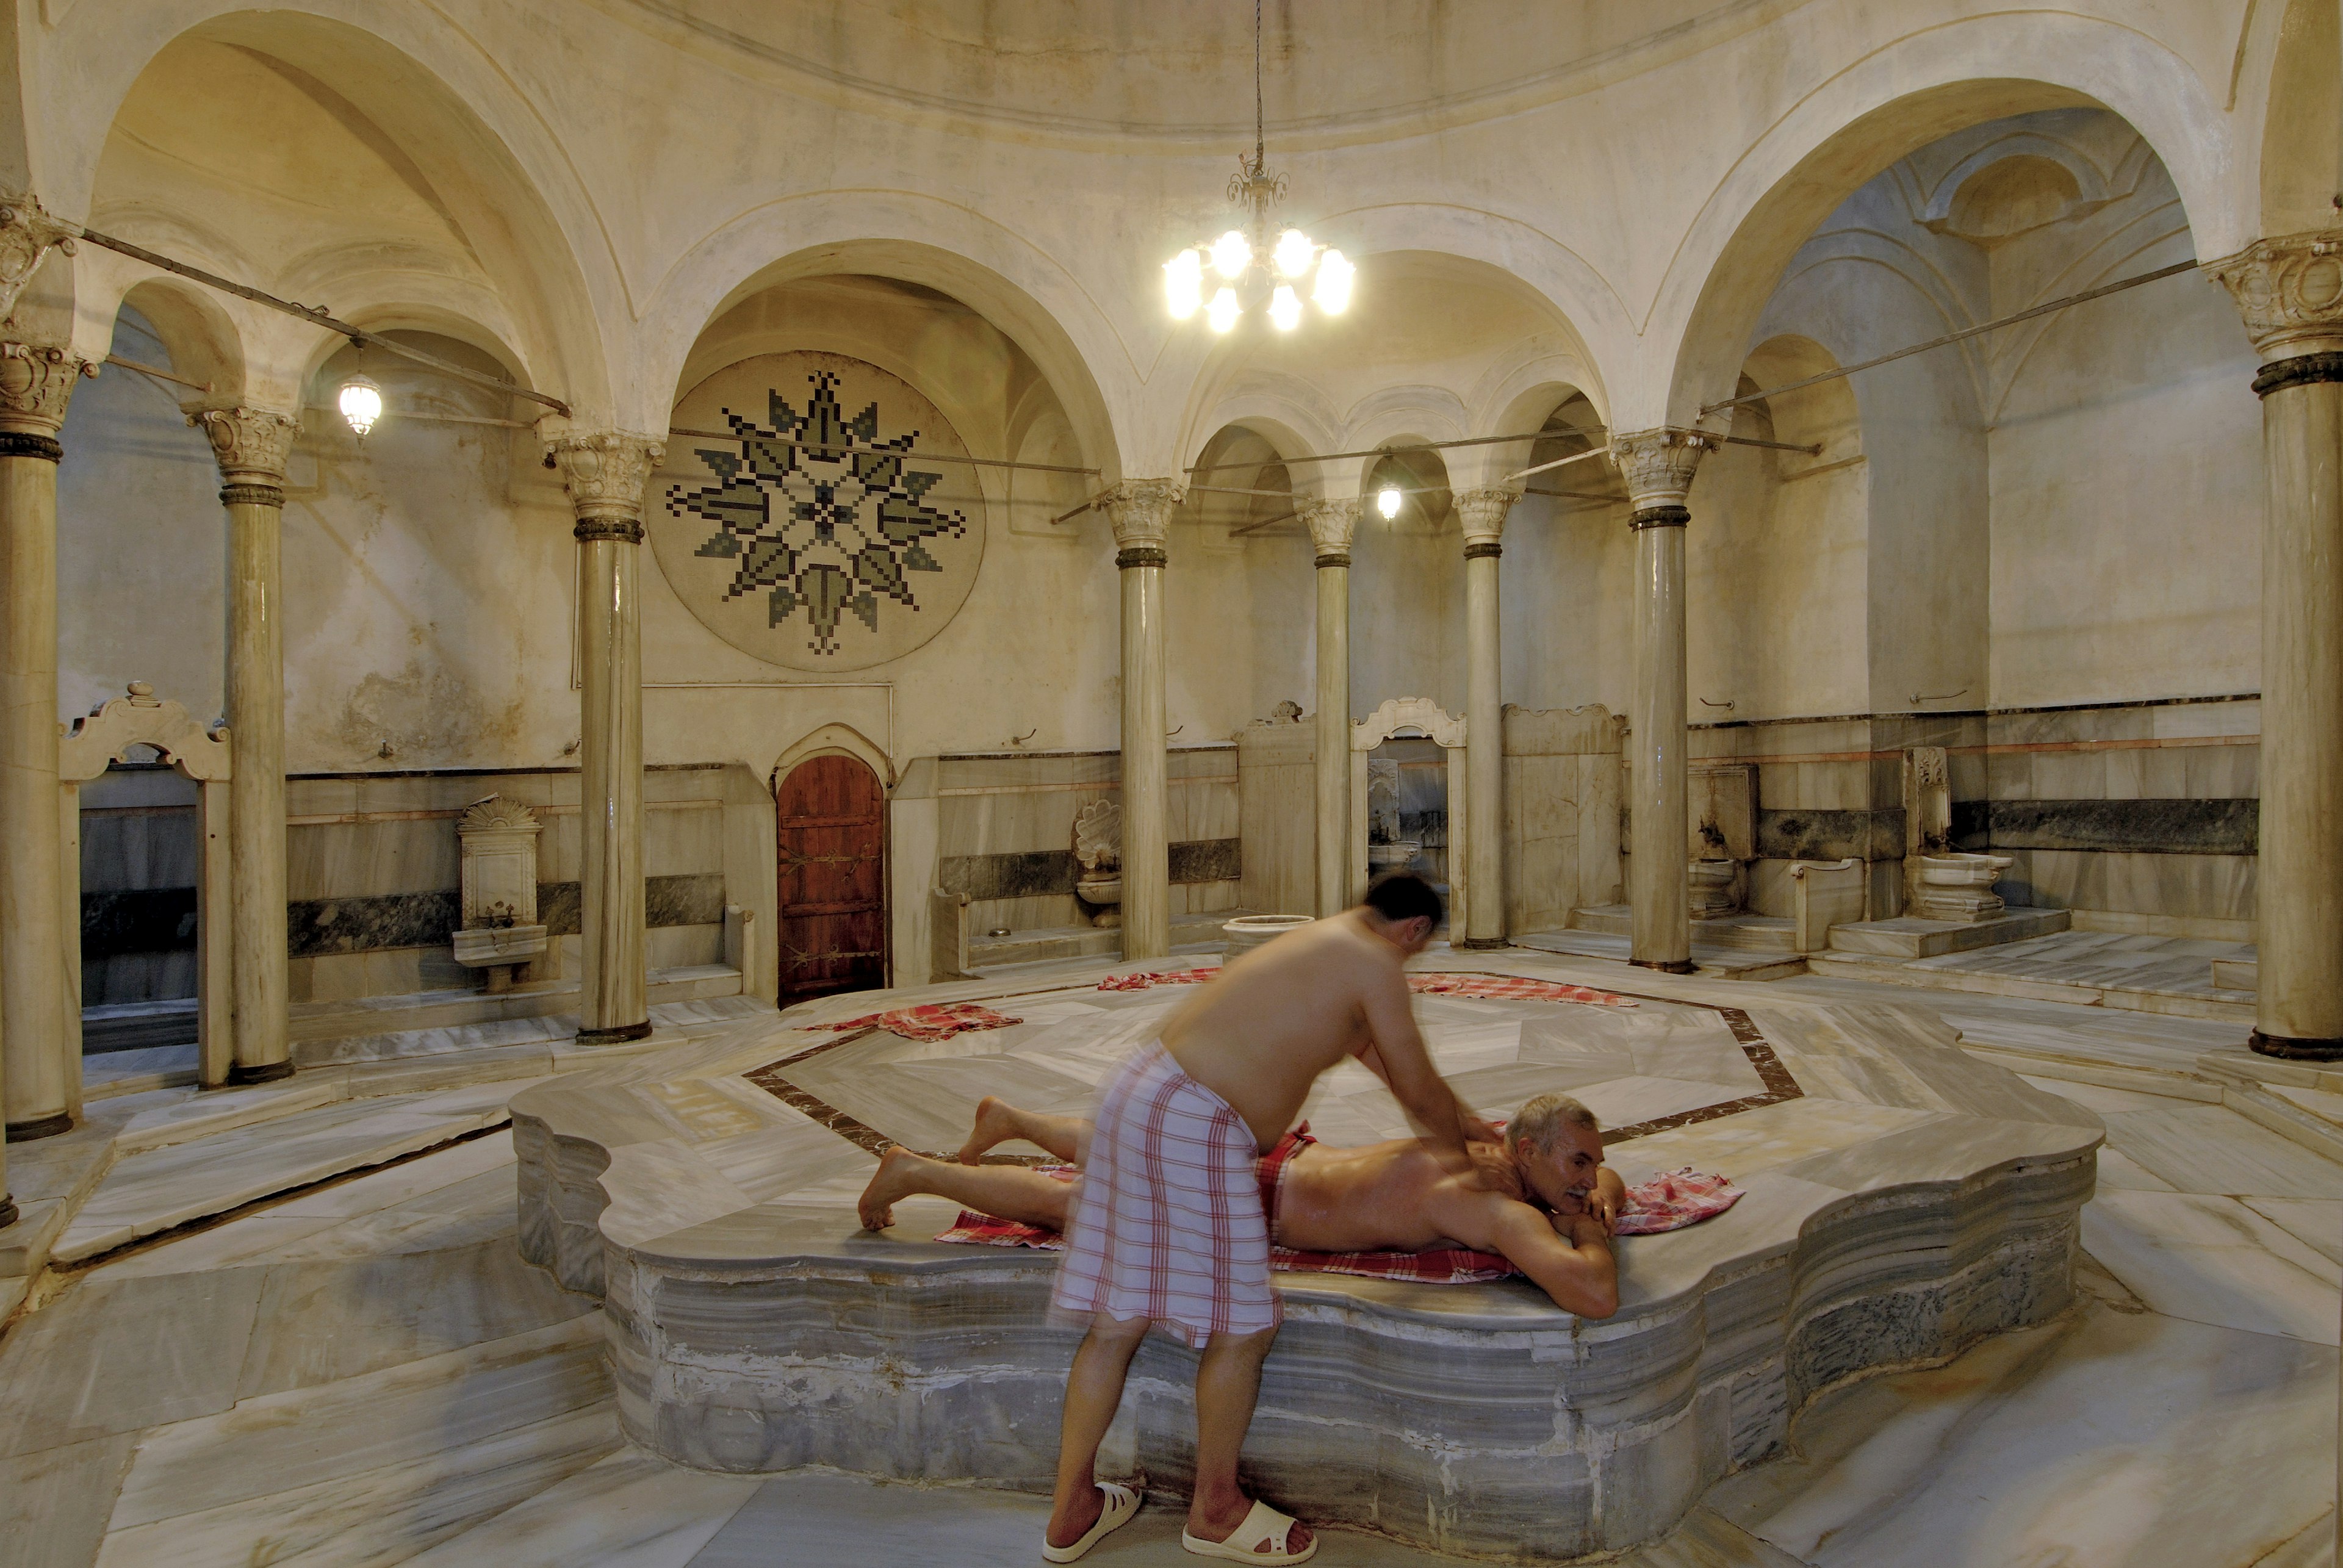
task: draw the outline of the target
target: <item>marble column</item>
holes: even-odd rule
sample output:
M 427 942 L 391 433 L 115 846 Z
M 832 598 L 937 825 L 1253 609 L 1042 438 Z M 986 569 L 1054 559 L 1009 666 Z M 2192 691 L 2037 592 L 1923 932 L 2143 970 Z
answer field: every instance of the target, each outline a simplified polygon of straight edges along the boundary
M 0 343 L 0 1101 L 5 1101 L 5 1138 L 18 1141 L 62 1133 L 71 1128 L 80 1102 L 80 1063 L 67 1055 L 64 945 L 59 925 L 63 839 L 59 812 L 57 688 L 56 470 L 62 454 L 58 437 L 75 381 L 85 372 L 85 362 L 65 349 Z
M 639 578 L 644 493 L 651 473 L 664 457 L 663 443 L 649 436 L 608 431 L 558 437 L 548 444 L 572 502 L 579 556 L 581 882 L 582 974 L 579 1044 L 609 1044 L 642 1039 L 652 1031 L 648 1016 Z
M 199 412 L 189 419 L 206 432 L 221 471 L 228 531 L 229 591 L 226 661 L 226 718 L 235 754 L 229 786 L 232 976 L 234 1044 L 229 1084 L 264 1082 L 289 1076 L 287 834 L 284 650 L 281 558 L 282 478 L 299 427 L 298 417 L 263 409 L 236 407 Z
M 2317 1060 L 2343 1060 L 2343 229 L 2265 240 L 2204 269 L 2231 290 L 2263 365 L 2252 384 L 2262 403 L 2266 476 L 2263 556 L 2259 840 L 2257 868 L 2258 1019 L 2249 1044 L 2264 1055 Z
M 1463 930 L 1453 945 L 1461 948 L 1495 948 L 1506 946 L 1503 793 L 1503 749 L 1500 597 L 1501 534 L 1509 510 L 1520 489 L 1503 486 L 1468 489 L 1453 498 L 1464 536 L 1467 666 L 1466 819 L 1470 826 Z
M 1166 656 L 1162 581 L 1170 517 L 1184 492 L 1173 479 L 1144 479 L 1121 483 L 1108 490 L 1104 504 L 1117 545 L 1121 608 L 1122 941 L 1125 960 L 1154 959 L 1168 955 L 1171 944 L 1169 860 Z
M 1316 914 L 1322 918 L 1342 911 L 1351 902 L 1352 863 L 1355 854 L 1349 820 L 1352 727 L 1349 644 L 1349 581 L 1352 547 L 1363 504 L 1353 499 L 1312 501 L 1299 508 L 1312 539 L 1316 570 L 1315 635 L 1316 707 L 1314 739 Z
M 1611 450 L 1629 490 L 1635 548 L 1633 628 L 1634 690 L 1629 718 L 1631 755 L 1629 898 L 1632 908 L 1631 960 L 1637 965 L 1682 974 L 1692 970 L 1689 923 L 1684 538 L 1690 514 L 1684 503 L 1699 458 L 1714 442 L 1697 431 L 1663 428 L 1612 437 Z

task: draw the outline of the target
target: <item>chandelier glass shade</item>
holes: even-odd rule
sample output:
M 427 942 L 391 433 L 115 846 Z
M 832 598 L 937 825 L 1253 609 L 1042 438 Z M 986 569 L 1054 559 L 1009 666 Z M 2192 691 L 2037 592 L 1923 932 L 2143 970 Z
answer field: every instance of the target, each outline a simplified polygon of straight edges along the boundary
M 337 400 L 338 410 L 357 436 L 363 438 L 378 420 L 384 409 L 384 401 L 378 387 L 362 375 L 346 382 L 339 390 Z
M 1174 320 L 1186 320 L 1202 309 L 1214 333 L 1228 333 L 1248 309 L 1261 305 L 1278 331 L 1292 331 L 1303 316 L 1301 289 L 1306 279 L 1311 300 L 1326 315 L 1342 314 L 1350 300 L 1355 268 L 1339 249 L 1320 246 L 1298 227 L 1272 228 L 1271 210 L 1285 195 L 1284 177 L 1266 171 L 1261 78 L 1262 29 L 1258 3 L 1256 8 L 1256 142 L 1252 154 L 1238 156 L 1238 171 L 1227 187 L 1230 201 L 1249 210 L 1248 221 L 1213 239 L 1183 248 L 1164 265 L 1166 305 Z

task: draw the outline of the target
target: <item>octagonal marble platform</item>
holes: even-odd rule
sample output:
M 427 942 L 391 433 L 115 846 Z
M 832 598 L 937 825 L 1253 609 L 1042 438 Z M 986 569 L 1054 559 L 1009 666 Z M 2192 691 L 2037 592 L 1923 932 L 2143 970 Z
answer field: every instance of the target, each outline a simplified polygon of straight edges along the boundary
M 1418 1013 L 1442 1069 L 1481 1111 L 1500 1116 L 1548 1088 L 1579 1094 L 1611 1128 L 1609 1158 L 1629 1181 L 1685 1165 L 1727 1173 L 1748 1194 L 1726 1215 L 1679 1232 L 1621 1240 L 1621 1312 L 1600 1323 L 1563 1312 L 1526 1282 L 1437 1287 L 1316 1274 L 1280 1274 L 1288 1309 L 1246 1452 L 1250 1481 L 1303 1518 L 1364 1525 L 1448 1553 L 1557 1560 L 1622 1549 L 1666 1533 L 1714 1480 L 1775 1450 L 1794 1412 L 1823 1388 L 1873 1368 L 1942 1359 L 1980 1336 L 2063 1311 L 2101 1129 L 2093 1113 L 1961 1052 L 1949 1030 L 1899 1009 L 1775 1001 L 1756 987 L 1634 973 L 1633 1007 L 1419 996 Z M 523 1251 L 570 1286 L 604 1294 L 624 1422 L 635 1441 L 688 1465 L 742 1473 L 823 1464 L 870 1475 L 1048 1489 L 1065 1372 L 1079 1333 L 1045 1314 L 1052 1254 L 934 1244 L 957 1207 L 937 1199 L 902 1202 L 888 1233 L 860 1231 L 852 1204 L 888 1141 L 930 1151 L 956 1148 L 985 1092 L 1041 1110 L 1080 1111 L 1121 1054 L 1151 1038 L 1188 988 L 1100 991 L 1114 964 L 1036 965 L 1022 977 L 831 999 L 695 1045 L 536 1086 L 513 1101 Z M 1191 1459 L 1192 1353 L 1159 1335 L 1141 1353 L 1103 1466 L 1184 1491 Z M 1405 1120 L 1386 1091 L 1354 1063 L 1323 1079 L 1305 1112 L 1321 1137 L 1341 1144 L 1403 1135 Z M 938 1042 L 817 1027 L 913 1001 L 979 1000 L 1022 1021 Z M 1522 975 L 1616 989 L 1631 970 L 1514 950 L 1424 956 L 1419 970 Z

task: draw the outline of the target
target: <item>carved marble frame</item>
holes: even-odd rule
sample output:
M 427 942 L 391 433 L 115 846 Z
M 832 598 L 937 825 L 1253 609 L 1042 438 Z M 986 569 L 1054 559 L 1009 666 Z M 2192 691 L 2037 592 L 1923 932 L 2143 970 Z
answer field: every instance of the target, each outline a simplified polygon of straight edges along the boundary
M 1449 930 L 1463 933 L 1469 902 L 1469 851 L 1472 826 L 1469 819 L 1467 720 L 1448 713 L 1428 698 L 1391 698 L 1353 726 L 1350 807 L 1352 864 L 1351 901 L 1363 900 L 1370 879 L 1368 853 L 1368 757 L 1374 749 L 1395 737 L 1411 734 L 1431 739 L 1446 752 L 1448 827 Z
M 234 1058 L 233 993 L 231 965 L 231 869 L 228 792 L 233 750 L 225 726 L 207 730 L 176 700 L 156 700 L 145 682 L 133 682 L 125 698 L 113 699 L 74 723 L 58 745 L 61 843 L 60 915 L 65 972 L 65 1039 L 60 1048 L 71 1053 L 73 1077 L 78 1079 L 82 1045 L 81 911 L 79 799 L 81 787 L 140 746 L 152 748 L 178 775 L 198 784 L 201 843 L 197 903 L 198 1081 L 206 1088 L 226 1084 Z

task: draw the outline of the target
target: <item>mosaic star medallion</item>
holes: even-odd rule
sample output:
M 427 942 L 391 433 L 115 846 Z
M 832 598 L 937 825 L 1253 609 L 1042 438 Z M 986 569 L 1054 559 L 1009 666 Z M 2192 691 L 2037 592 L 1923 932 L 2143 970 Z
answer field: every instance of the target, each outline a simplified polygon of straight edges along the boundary
M 732 646 L 770 663 L 807 670 L 851 670 L 895 659 L 926 643 L 954 617 L 972 587 L 984 548 L 983 498 L 966 465 L 920 461 L 924 454 L 967 454 L 956 433 L 930 401 L 900 378 L 861 360 L 823 352 L 758 356 L 721 369 L 679 402 L 674 421 L 681 427 L 725 432 L 725 438 L 678 437 L 669 462 L 670 475 L 648 526 L 661 570 L 699 620 Z

